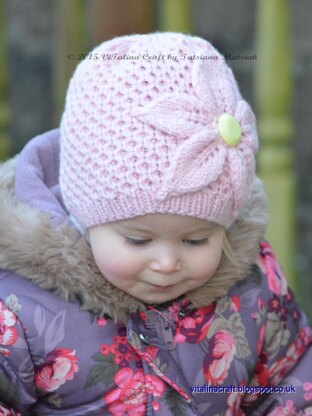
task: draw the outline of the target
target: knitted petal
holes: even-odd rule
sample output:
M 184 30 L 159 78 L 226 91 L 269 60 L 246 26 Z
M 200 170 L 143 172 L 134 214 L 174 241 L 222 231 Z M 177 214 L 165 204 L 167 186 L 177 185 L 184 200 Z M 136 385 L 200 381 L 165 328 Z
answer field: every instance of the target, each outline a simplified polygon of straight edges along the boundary
M 247 102 L 243 100 L 240 100 L 237 105 L 236 111 L 235 112 L 235 116 L 240 123 L 242 130 L 244 136 L 246 137 L 245 146 L 250 146 L 254 154 L 258 149 L 258 139 L 256 127 L 256 121 L 255 116 L 251 108 Z
M 106 48 L 103 48 L 103 44 L 98 46 L 97 48 L 102 52 L 99 53 L 103 53 L 103 52 L 115 54 L 118 56 L 121 56 L 127 53 L 131 47 L 135 42 L 135 41 L 134 37 L 128 36 L 124 36 L 117 38 L 113 39 L 106 43 Z
M 197 191 L 206 187 L 213 182 L 221 175 L 226 157 L 227 151 L 217 136 L 216 132 L 211 132 L 211 130 L 205 129 L 188 140 L 183 143 L 178 150 L 173 160 L 170 168 L 165 177 L 161 188 L 157 193 L 158 198 L 163 199 L 170 195 L 175 195 Z
M 241 97 L 232 72 L 229 68 L 225 66 L 223 60 L 225 59 L 220 55 L 218 55 L 218 59 L 204 60 L 199 60 L 194 63 L 193 78 L 194 88 L 198 97 L 202 97 L 205 103 L 205 107 L 214 114 L 226 112 L 233 114 L 236 106 L 237 101 L 241 99 Z
M 207 125 L 207 120 L 202 103 L 195 97 L 189 96 L 185 94 L 165 94 L 149 103 L 145 106 L 136 115 L 140 120 L 170 135 L 176 136 L 180 138 L 186 138 L 195 133 Z
M 230 177 L 233 178 L 231 182 L 232 189 L 234 198 L 234 205 L 232 208 L 234 215 L 238 215 L 240 209 L 247 201 L 245 200 L 247 195 L 249 195 L 250 191 L 249 187 L 250 183 L 250 179 L 254 176 L 251 174 L 252 170 L 250 165 L 249 167 L 245 157 L 237 148 L 233 149 L 230 149 L 228 153 L 228 161 L 230 173 Z
M 205 61 L 199 60 L 194 62 L 192 74 L 192 81 L 194 89 L 198 98 L 204 101 L 205 109 L 208 114 L 210 118 L 220 113 L 218 102 L 218 97 L 215 96 L 213 89 L 211 85 L 211 81 L 215 75 L 213 75 L 218 66 L 218 60 L 211 60 Z M 218 58 L 220 61 L 220 56 Z

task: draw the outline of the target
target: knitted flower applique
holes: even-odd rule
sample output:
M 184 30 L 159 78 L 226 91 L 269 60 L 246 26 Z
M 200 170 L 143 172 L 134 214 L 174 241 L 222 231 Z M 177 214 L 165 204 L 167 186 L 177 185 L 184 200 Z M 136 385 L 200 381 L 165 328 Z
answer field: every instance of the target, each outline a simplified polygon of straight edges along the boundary
M 140 120 L 159 130 L 180 140 L 167 172 L 165 172 L 162 185 L 158 192 L 157 196 L 161 201 L 167 197 L 200 190 L 207 187 L 218 179 L 224 172 L 228 172 L 230 178 L 245 177 L 247 182 L 251 172 L 250 167 L 254 168 L 254 155 L 258 147 L 258 140 L 255 125 L 255 117 L 249 105 L 242 99 L 231 71 L 225 64 L 222 57 L 218 55 L 218 59 L 194 61 L 192 73 L 192 84 L 195 95 L 180 93 L 167 93 L 153 100 L 141 109 L 137 116 Z M 229 114 L 239 126 L 241 133 L 239 143 L 235 146 L 230 146 L 222 139 L 218 122 L 223 114 Z M 239 206 L 243 201 L 235 201 L 235 195 L 239 196 L 242 189 L 234 189 L 242 186 L 241 180 L 232 180 L 235 205 Z

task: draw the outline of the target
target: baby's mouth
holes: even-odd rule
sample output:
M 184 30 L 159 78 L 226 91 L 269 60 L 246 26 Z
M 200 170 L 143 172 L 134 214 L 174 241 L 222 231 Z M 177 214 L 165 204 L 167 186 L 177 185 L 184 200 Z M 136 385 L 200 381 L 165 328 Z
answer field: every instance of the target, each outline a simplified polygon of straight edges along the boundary
M 174 287 L 175 285 L 176 287 L 176 284 L 168 285 L 163 285 L 151 284 L 149 285 L 153 287 L 153 288 L 157 290 L 164 291 Z

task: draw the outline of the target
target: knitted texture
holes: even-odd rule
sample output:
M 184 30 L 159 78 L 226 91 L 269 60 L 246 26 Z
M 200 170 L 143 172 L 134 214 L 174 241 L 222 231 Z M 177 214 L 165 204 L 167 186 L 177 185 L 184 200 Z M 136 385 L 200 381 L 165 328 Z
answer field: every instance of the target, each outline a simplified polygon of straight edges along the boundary
M 153 33 L 155 34 L 123 36 L 101 44 L 92 51 L 89 58 L 79 64 L 70 82 L 67 94 L 65 109 L 61 122 L 60 186 L 65 205 L 71 214 L 85 227 L 152 213 L 168 213 L 192 216 L 208 220 L 227 227 L 231 225 L 249 199 L 255 172 L 255 162 L 254 155 L 258 146 L 255 118 L 248 104 L 242 99 L 232 72 L 221 55 L 206 41 L 200 38 L 176 33 Z M 233 115 L 240 125 L 241 137 L 239 144 L 234 147 L 228 145 L 221 138 L 218 126 L 219 117 L 225 113 Z

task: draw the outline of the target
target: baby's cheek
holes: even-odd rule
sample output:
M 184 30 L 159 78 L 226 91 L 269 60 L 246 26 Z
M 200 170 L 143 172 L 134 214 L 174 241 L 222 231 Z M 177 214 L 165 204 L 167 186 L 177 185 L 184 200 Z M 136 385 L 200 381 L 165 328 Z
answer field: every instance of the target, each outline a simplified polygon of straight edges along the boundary
M 97 265 L 103 276 L 116 278 L 120 278 L 127 277 L 131 271 L 131 264 L 129 264 L 129 261 L 121 256 L 116 257 L 114 256 L 110 256 L 106 257 L 102 256 L 95 259 Z
M 204 282 L 210 280 L 215 273 L 219 265 L 221 257 L 217 252 L 216 256 L 212 256 L 206 259 L 200 259 L 196 264 L 196 270 L 194 274 L 198 276 L 198 278 Z

